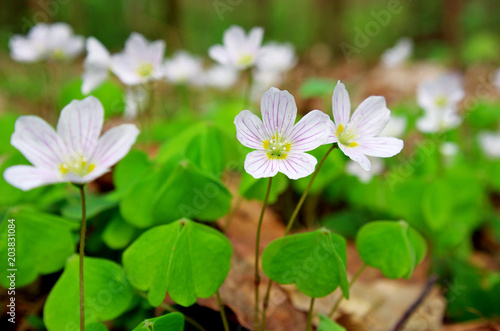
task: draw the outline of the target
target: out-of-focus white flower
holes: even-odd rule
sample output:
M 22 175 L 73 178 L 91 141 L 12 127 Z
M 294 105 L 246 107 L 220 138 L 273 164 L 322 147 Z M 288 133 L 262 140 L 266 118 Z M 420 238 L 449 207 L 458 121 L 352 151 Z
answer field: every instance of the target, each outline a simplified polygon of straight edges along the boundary
M 346 168 L 346 172 L 351 175 L 355 176 L 363 183 L 369 183 L 374 176 L 382 173 L 384 168 L 384 164 L 381 159 L 369 157 L 371 165 L 371 169 L 367 171 L 367 170 L 363 169 L 359 163 L 351 160 L 347 163 Z
M 223 45 L 215 45 L 209 48 L 209 56 L 214 60 L 223 65 L 229 66 L 235 69 L 240 70 L 253 66 L 256 62 L 261 52 L 261 46 L 263 35 L 263 29 L 259 27 L 252 28 L 247 36 L 242 27 L 233 25 L 224 32 L 223 41 Z
M 50 24 L 38 23 L 30 30 L 27 36 L 15 35 L 10 39 L 9 44 L 11 52 L 11 57 L 15 60 L 21 62 L 36 62 L 41 60 L 50 59 L 61 60 L 74 58 L 82 52 L 84 44 L 84 39 L 82 36 L 74 35 L 71 27 L 65 23 L 58 23 Z
M 392 137 L 380 137 L 378 136 L 386 126 L 390 118 L 391 111 L 386 106 L 385 98 L 380 96 L 372 96 L 364 100 L 358 107 L 351 116 L 351 106 L 348 92 L 343 84 L 339 82 L 335 88 L 332 99 L 332 104 L 334 121 L 329 120 L 330 130 L 330 136 L 326 143 L 336 143 L 343 153 L 349 157 L 354 161 L 360 163 L 361 167 L 366 170 L 370 170 L 371 164 L 367 156 L 382 157 L 390 157 L 396 155 L 402 150 L 404 144 L 403 140 Z
M 403 135 L 406 129 L 407 121 L 406 117 L 398 116 L 391 116 L 386 126 L 382 131 L 379 136 L 387 136 L 401 138 Z
M 203 79 L 203 70 L 202 66 L 201 59 L 192 55 L 185 51 L 179 51 L 174 54 L 172 58 L 165 61 L 164 67 L 164 71 L 166 79 L 170 82 L 176 84 L 189 84 L 200 85 Z
M 124 52 L 113 55 L 111 61 L 111 69 L 116 76 L 126 85 L 135 85 L 147 83 L 147 82 L 160 79 L 164 76 L 162 64 L 165 50 L 165 42 L 161 40 L 150 42 L 143 36 L 138 33 L 132 33 L 126 42 Z
M 282 74 L 287 72 L 293 68 L 297 64 L 297 60 L 295 54 L 294 46 L 288 43 L 281 44 L 272 42 L 267 44 L 262 47 L 260 55 L 257 60 L 256 67 L 262 72 L 273 71 Z
M 273 87 L 266 92 L 262 98 L 261 103 L 262 120 L 249 110 L 244 110 L 236 116 L 234 121 L 237 132 L 237 139 L 245 146 L 256 150 L 247 154 L 244 165 L 245 171 L 255 178 L 273 177 L 280 171 L 291 179 L 296 179 L 308 176 L 313 172 L 317 163 L 316 158 L 304 152 L 313 150 L 323 144 L 328 135 L 329 116 L 318 110 L 314 110 L 306 114 L 296 125 L 297 108 L 293 96 L 286 91 L 281 91 Z
M 148 101 L 149 95 L 146 89 L 141 86 L 134 86 L 127 89 L 125 96 L 125 104 L 124 117 L 130 119 L 136 119 L 139 113 L 145 110 L 148 105 Z
M 209 86 L 222 90 L 227 89 L 233 86 L 236 82 L 238 78 L 238 72 L 235 70 L 229 67 L 221 65 L 215 65 L 205 71 L 204 78 L 205 76 L 205 83 Z
M 74 100 L 61 111 L 56 131 L 42 119 L 36 116 L 22 116 L 15 122 L 15 131 L 11 138 L 11 144 L 23 154 L 33 166 L 23 165 L 18 165 L 7 168 L 4 173 L 4 178 L 10 184 L 23 190 L 29 190 L 36 187 L 61 182 L 68 182 L 80 184 L 87 183 L 99 177 L 110 170 L 110 168 L 126 155 L 134 143 L 139 132 L 135 125 L 126 124 L 110 129 L 100 137 L 104 118 L 104 110 L 100 101 L 92 95 L 81 101 Z
M 492 82 L 495 87 L 500 90 L 500 69 L 497 69 L 494 73 Z
M 453 157 L 457 154 L 459 150 L 459 146 L 456 143 L 452 142 L 445 142 L 441 144 L 440 148 L 440 152 L 443 156 L 448 157 Z
M 387 67 L 395 67 L 400 65 L 404 63 L 411 55 L 413 51 L 413 42 L 410 38 L 404 37 L 399 40 L 395 46 L 386 50 L 382 55 L 382 63 Z
M 500 158 L 500 132 L 481 132 L 478 136 L 479 143 L 481 148 L 485 154 L 489 157 L 493 159 Z
M 283 78 L 282 74 L 274 71 L 267 71 L 255 70 L 253 73 L 253 83 L 251 87 L 251 99 L 258 101 L 267 90 L 271 87 L 276 86 L 280 86 L 282 82 Z
M 89 37 L 86 42 L 87 55 L 84 62 L 84 69 L 82 89 L 82 94 L 88 94 L 102 84 L 109 77 L 109 68 L 111 61 L 111 56 L 107 49 L 96 39 L 92 37 Z
M 449 73 L 441 76 L 434 80 L 424 82 L 418 87 L 417 98 L 418 104 L 423 108 L 425 113 L 423 117 L 417 121 L 417 126 L 420 131 L 425 132 L 435 132 L 442 131 L 456 127 L 461 123 L 461 118 L 458 113 L 458 104 L 464 97 L 465 93 L 462 86 L 461 77 L 456 74 Z

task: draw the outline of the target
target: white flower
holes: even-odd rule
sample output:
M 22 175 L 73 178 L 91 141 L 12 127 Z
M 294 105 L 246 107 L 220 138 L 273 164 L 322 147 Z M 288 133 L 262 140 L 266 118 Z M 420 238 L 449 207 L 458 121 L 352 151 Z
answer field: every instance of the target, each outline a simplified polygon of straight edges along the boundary
M 38 23 L 31 29 L 26 37 L 21 35 L 14 35 L 10 40 L 9 44 L 11 52 L 11 57 L 15 60 L 21 62 L 34 62 L 47 59 L 54 59 L 59 60 L 66 59 L 70 59 L 80 54 L 83 49 L 84 43 L 84 39 L 82 36 L 74 35 L 71 27 L 65 23 L 57 23 L 51 24 Z
M 500 69 L 498 69 L 494 72 L 493 76 L 493 80 L 492 82 L 495 87 L 500 90 Z
M 481 148 L 487 156 L 493 159 L 500 158 L 500 132 L 481 132 L 478 136 L 479 143 Z
M 202 64 L 200 59 L 191 55 L 187 52 L 183 51 L 177 51 L 171 59 L 165 61 L 164 68 L 164 73 L 167 80 L 172 83 L 177 84 L 189 84 L 200 85 L 203 79 L 202 78 L 203 73 Z
M 257 60 L 260 54 L 263 35 L 263 29 L 259 27 L 252 28 L 247 37 L 243 28 L 233 25 L 224 32 L 223 45 L 218 45 L 212 46 L 209 50 L 209 56 L 214 60 L 223 65 L 229 66 L 235 69 L 240 70 L 253 66 Z
M 297 63 L 294 49 L 292 45 L 288 43 L 282 44 L 274 43 L 270 43 L 262 47 L 260 55 L 257 60 L 256 67 L 261 71 L 271 71 L 279 73 L 285 73 L 292 69 Z
M 165 49 L 165 42 L 160 40 L 155 41 L 151 43 L 140 34 L 133 32 L 126 42 L 124 52 L 112 56 L 111 65 L 111 69 L 116 76 L 126 85 L 136 85 L 146 83 L 153 80 L 157 80 L 163 77 L 163 70 L 162 65 Z
M 358 107 L 351 116 L 351 108 L 349 95 L 344 85 L 339 82 L 335 88 L 332 99 L 332 103 L 334 122 L 330 121 L 330 136 L 327 143 L 337 142 L 339 148 L 354 161 L 360 163 L 361 167 L 366 170 L 370 170 L 371 164 L 367 156 L 384 157 L 390 157 L 399 153 L 402 149 L 404 144 L 401 139 L 390 137 L 378 137 L 389 121 L 391 111 L 386 106 L 385 98 L 380 96 L 372 96 L 364 100 Z
M 413 41 L 410 39 L 405 37 L 400 39 L 395 46 L 385 51 L 382 56 L 382 63 L 387 67 L 395 67 L 400 65 L 406 61 L 411 55 L 413 50 Z
M 84 68 L 85 70 L 82 78 L 83 82 L 81 90 L 83 94 L 88 94 L 102 84 L 108 78 L 109 72 L 109 68 L 111 61 L 111 56 L 107 49 L 96 39 L 92 37 L 89 37 L 86 42 L 87 55 L 84 62 Z
M 238 78 L 238 74 L 237 71 L 229 67 L 221 65 L 216 65 L 205 71 L 204 77 L 205 83 L 209 86 L 222 90 L 227 89 L 233 86 L 236 82 Z
M 313 110 L 303 117 L 298 123 L 294 125 L 297 113 L 297 108 L 293 96 L 287 91 L 281 91 L 275 88 L 271 88 L 263 96 L 261 102 L 262 120 L 249 110 L 244 110 L 236 116 L 234 123 L 237 131 L 237 139 L 245 146 L 256 150 L 247 154 L 244 166 L 246 171 L 255 178 L 272 177 L 281 171 L 291 179 L 296 179 L 308 176 L 314 171 L 317 160 L 305 152 L 310 151 L 323 144 L 328 135 L 328 129 L 329 116 L 318 110 Z
M 92 181 L 109 171 L 111 167 L 126 155 L 134 143 L 139 132 L 135 125 L 126 124 L 110 129 L 100 137 L 104 116 L 104 110 L 99 100 L 94 97 L 90 96 L 81 101 L 74 100 L 61 111 L 56 131 L 42 119 L 36 116 L 20 116 L 15 123 L 15 131 L 11 138 L 11 144 L 23 154 L 33 166 L 23 165 L 18 165 L 7 168 L 4 173 L 5 180 L 10 184 L 23 190 L 29 190 L 36 187 L 54 183 L 67 182 L 82 184 Z
M 459 147 L 456 143 L 452 142 L 446 142 L 442 143 L 439 149 L 441 154 L 446 157 L 454 157 L 459 151 Z
M 394 137 L 401 138 L 406 130 L 407 120 L 405 117 L 399 116 L 391 116 L 388 123 L 387 124 L 380 134 L 380 136 L 389 136 Z
M 458 104 L 463 98 L 465 94 L 462 85 L 460 76 L 453 74 L 443 74 L 435 80 L 423 82 L 418 88 L 417 97 L 418 104 L 423 108 L 425 113 L 423 117 L 417 121 L 417 126 L 420 131 L 425 132 L 437 132 L 453 128 L 457 126 L 461 123 L 461 118 L 458 113 Z
M 351 175 L 356 176 L 362 183 L 366 183 L 370 182 L 372 178 L 376 175 L 381 174 L 384 168 L 384 163 L 380 160 L 382 159 L 369 157 L 371 165 L 371 169 L 367 171 L 367 170 L 363 169 L 359 163 L 351 160 L 347 163 L 346 172 Z

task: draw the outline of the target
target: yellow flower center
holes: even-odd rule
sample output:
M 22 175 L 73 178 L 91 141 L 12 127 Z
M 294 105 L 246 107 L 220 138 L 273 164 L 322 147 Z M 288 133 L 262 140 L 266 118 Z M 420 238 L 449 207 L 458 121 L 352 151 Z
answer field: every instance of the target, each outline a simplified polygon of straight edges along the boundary
M 343 145 L 347 147 L 355 147 L 359 144 L 354 141 L 355 135 L 355 134 L 349 130 L 345 130 L 342 124 L 339 124 L 337 128 L 336 135 L 337 138 L 339 142 Z
M 66 54 L 64 50 L 60 49 L 56 49 L 52 51 L 52 58 L 56 59 L 57 60 L 62 60 L 66 58 Z
M 436 98 L 435 101 L 436 106 L 441 107 L 442 107 L 446 106 L 447 102 L 447 100 L 446 96 L 440 96 Z
M 144 77 L 148 77 L 152 75 L 153 71 L 153 66 L 151 63 L 145 62 L 138 67 L 136 71 L 139 76 Z
M 245 54 L 241 55 L 238 61 L 238 65 L 239 64 L 243 66 L 247 66 L 252 64 L 254 57 L 252 54 Z
M 286 159 L 287 155 L 291 148 L 291 142 L 285 141 L 284 137 L 277 133 L 270 140 L 266 140 L 263 142 L 263 146 L 267 153 L 268 159 Z
M 89 164 L 84 156 L 79 156 L 74 158 L 69 158 L 63 163 L 59 164 L 59 170 L 62 175 L 66 175 L 68 173 L 72 173 L 82 177 L 90 173 L 95 169 L 96 165 L 94 164 Z

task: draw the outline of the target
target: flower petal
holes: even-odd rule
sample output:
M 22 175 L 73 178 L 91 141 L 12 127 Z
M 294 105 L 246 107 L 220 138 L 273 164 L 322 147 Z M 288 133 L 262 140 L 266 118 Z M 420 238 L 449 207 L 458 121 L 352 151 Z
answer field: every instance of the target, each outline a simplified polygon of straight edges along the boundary
M 142 84 L 143 80 L 137 73 L 134 66 L 132 64 L 126 54 L 122 53 L 113 55 L 111 61 L 110 68 L 113 72 L 124 84 L 129 85 L 133 85 Z
M 32 166 L 24 165 L 18 165 L 10 167 L 5 170 L 3 175 L 5 180 L 11 185 L 24 191 L 30 190 L 37 187 L 41 186 L 55 183 L 63 181 L 56 175 L 55 171 L 37 168 Z
M 337 130 L 336 126 L 332 120 L 329 120 L 327 124 L 327 128 L 328 132 L 329 133 L 327 138 L 323 144 L 329 144 L 338 142 L 338 140 L 336 134 L 335 134 Z
M 62 158 L 65 152 L 65 148 L 61 140 L 52 127 L 39 117 L 35 116 L 21 116 L 16 121 L 15 126 L 15 130 L 11 138 L 11 144 L 21 152 L 32 164 L 38 168 L 49 170 L 56 169 L 62 162 Z
M 247 154 L 244 164 L 245 171 L 249 174 L 255 178 L 259 178 L 272 177 L 276 175 L 279 169 L 278 160 L 273 158 L 269 158 L 266 152 L 262 150 L 256 150 L 258 151 L 253 151 Z
M 358 145 L 354 149 L 358 152 L 369 156 L 382 157 L 390 157 L 395 155 L 399 153 L 402 149 L 404 145 L 403 140 L 391 137 L 372 137 L 358 140 Z
M 261 27 L 255 27 L 250 30 L 248 37 L 248 42 L 247 40 L 249 50 L 253 52 L 257 52 L 259 49 L 261 45 L 263 37 L 264 31 L 265 30 Z
M 57 127 L 57 132 L 65 145 L 70 156 L 77 155 L 89 157 L 92 156 L 97 144 L 102 128 L 104 116 L 104 110 L 100 101 L 92 95 L 82 100 L 74 100 L 64 108 L 61 112 Z
M 243 28 L 239 26 L 233 25 L 224 32 L 223 39 L 223 43 L 226 49 L 231 53 L 237 53 L 240 51 L 246 40 L 246 36 L 245 32 Z
M 227 65 L 229 64 L 229 60 L 227 52 L 225 48 L 221 45 L 216 45 L 211 47 L 210 46 L 209 53 L 210 58 L 223 65 Z
M 235 117 L 234 123 L 236 127 L 237 133 L 237 139 L 245 146 L 250 148 L 259 149 L 263 149 L 263 143 L 266 138 L 266 132 L 262 122 L 259 117 L 254 114 L 248 110 L 244 110 Z
M 371 164 L 369 160 L 365 155 L 360 153 L 357 149 L 357 147 L 347 147 L 340 143 L 339 142 L 338 146 L 346 156 L 347 156 L 354 161 L 359 163 L 364 170 L 369 171 L 371 167 Z
M 292 95 L 287 91 L 281 91 L 276 88 L 272 87 L 262 96 L 261 103 L 261 110 L 263 123 L 269 137 L 271 137 L 278 132 L 283 136 L 288 137 L 294 125 L 297 113 L 297 109 L 295 101 Z
M 279 160 L 279 171 L 283 173 L 291 179 L 297 179 L 301 178 L 306 177 L 313 173 L 315 169 L 317 163 L 317 159 L 311 155 L 306 153 L 289 153 L 285 159 Z
M 391 112 L 386 106 L 385 98 L 380 96 L 371 96 L 361 103 L 353 114 L 349 123 L 349 128 L 356 132 L 360 137 L 372 137 L 377 135 L 385 128 L 390 117 Z
M 127 154 L 135 142 L 139 132 L 136 126 L 132 124 L 124 124 L 106 131 L 99 140 L 91 162 L 95 164 L 97 168 L 93 171 L 99 172 L 99 168 L 109 168 L 115 164 Z
M 293 151 L 310 151 L 322 145 L 329 136 L 329 132 L 328 127 L 330 126 L 329 121 L 331 122 L 330 117 L 326 114 L 319 110 L 313 110 L 304 116 L 293 128 L 288 138 L 292 144 L 291 149 Z
M 346 89 L 344 84 L 339 82 L 335 88 L 332 98 L 333 115 L 336 126 L 340 124 L 345 128 L 349 120 L 351 112 L 351 107 L 349 95 Z

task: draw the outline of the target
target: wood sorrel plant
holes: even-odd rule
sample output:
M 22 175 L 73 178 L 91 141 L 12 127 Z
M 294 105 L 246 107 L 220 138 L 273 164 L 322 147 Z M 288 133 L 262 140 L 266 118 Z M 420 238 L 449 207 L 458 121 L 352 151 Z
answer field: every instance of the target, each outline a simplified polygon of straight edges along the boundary
M 235 119 L 238 140 L 245 146 L 256 150 L 248 154 L 245 160 L 245 170 L 255 178 L 270 177 L 268 187 L 258 224 L 256 240 L 254 329 L 265 328 L 266 311 L 272 282 L 268 285 L 262 313 L 262 323 L 259 323 L 259 249 L 261 228 L 264 210 L 267 205 L 273 177 L 280 171 L 292 179 L 298 179 L 314 173 L 306 189 L 288 222 L 285 235 L 289 232 L 317 174 L 328 155 L 334 149 L 335 144 L 329 149 L 316 169 L 316 159 L 305 152 L 316 148 L 323 144 L 336 143 L 342 151 L 366 170 L 370 170 L 370 162 L 366 156 L 388 157 L 399 153 L 404 145 L 402 140 L 390 137 L 377 137 L 387 124 L 391 115 L 383 97 L 370 97 L 361 104 L 351 117 L 350 100 L 344 85 L 339 82 L 334 92 L 332 100 L 334 123 L 323 112 L 315 110 L 309 113 L 294 127 L 297 110 L 293 97 L 287 92 L 272 88 L 263 95 L 261 104 L 262 120 L 248 110 L 242 111 Z M 312 298 L 308 317 L 307 330 L 312 327 L 312 319 L 314 298 L 326 296 L 340 286 L 344 297 L 349 298 L 349 285 L 346 272 L 346 245 L 343 237 L 330 233 L 326 228 L 313 233 L 299 234 L 276 240 L 264 250 L 262 268 L 270 279 L 282 284 L 295 283 L 298 289 Z M 423 239 L 417 238 L 417 248 L 409 248 L 410 258 L 413 264 L 406 275 L 410 276 L 415 263 L 419 263 L 425 253 L 425 244 L 421 246 Z M 297 267 L 303 266 L 308 263 L 314 263 L 314 272 L 294 273 Z M 374 266 L 369 253 L 365 263 Z M 352 284 L 363 270 L 364 265 L 350 284 Z M 401 248 L 388 247 L 391 253 Z M 331 316 L 338 305 L 339 301 L 332 309 Z M 364 245 L 371 246 L 369 239 Z
M 69 182 L 78 187 L 81 196 L 82 212 L 79 252 L 79 284 L 80 330 L 84 330 L 85 324 L 84 283 L 84 256 L 86 225 L 86 209 L 84 188 L 85 184 L 99 177 L 109 171 L 111 167 L 126 155 L 135 141 L 139 131 L 134 125 L 128 124 L 121 125 L 110 130 L 100 137 L 104 118 L 104 110 L 99 100 L 93 97 L 88 97 L 81 101 L 73 101 L 61 111 L 56 131 L 41 118 L 34 116 L 23 116 L 17 119 L 11 142 L 33 165 L 18 165 L 7 168 L 4 173 L 5 180 L 12 185 L 26 191 L 40 186 L 62 182 Z

